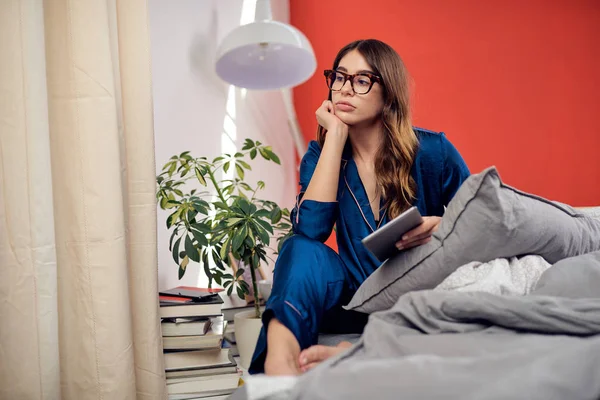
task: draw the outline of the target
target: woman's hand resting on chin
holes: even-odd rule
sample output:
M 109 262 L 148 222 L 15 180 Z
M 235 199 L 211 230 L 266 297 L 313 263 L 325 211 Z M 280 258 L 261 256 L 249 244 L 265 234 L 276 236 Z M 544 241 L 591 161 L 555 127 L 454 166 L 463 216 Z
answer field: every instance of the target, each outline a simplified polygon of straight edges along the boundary
M 335 137 L 345 143 L 348 136 L 348 125 L 341 121 L 340 118 L 335 115 L 335 111 L 333 103 L 329 100 L 325 100 L 315 113 L 318 124 L 326 130 L 326 139 L 330 137 Z
M 423 223 L 416 228 L 406 233 L 401 240 L 396 243 L 396 247 L 400 250 L 406 249 L 418 246 L 429 242 L 433 233 L 437 231 L 442 219 L 441 217 L 433 216 L 429 217 L 423 217 Z

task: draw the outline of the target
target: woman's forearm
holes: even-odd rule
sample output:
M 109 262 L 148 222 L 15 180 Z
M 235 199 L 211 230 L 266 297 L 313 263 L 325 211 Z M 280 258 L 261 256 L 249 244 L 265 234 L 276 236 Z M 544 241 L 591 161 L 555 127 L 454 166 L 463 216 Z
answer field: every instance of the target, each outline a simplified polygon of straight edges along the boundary
M 320 157 L 312 177 L 302 200 L 303 201 L 307 199 L 324 202 L 333 202 L 337 200 L 337 192 L 339 180 L 341 160 L 342 155 L 347 136 L 347 128 L 341 127 L 338 132 L 328 132 L 323 147 Z

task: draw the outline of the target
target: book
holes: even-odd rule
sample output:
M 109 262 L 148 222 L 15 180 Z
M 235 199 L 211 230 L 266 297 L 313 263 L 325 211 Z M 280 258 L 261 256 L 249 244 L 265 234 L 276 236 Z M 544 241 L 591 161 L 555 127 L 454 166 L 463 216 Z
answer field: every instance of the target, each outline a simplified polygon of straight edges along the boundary
M 227 324 L 225 328 L 223 336 L 224 338 L 225 339 L 231 343 L 236 343 L 235 334 L 235 325 L 233 321 L 227 321 Z
M 187 378 L 173 378 L 167 380 L 167 391 L 169 395 L 174 394 L 193 394 L 197 396 L 205 394 L 226 394 L 226 392 L 232 393 L 239 386 L 240 380 L 240 374 L 236 372 L 237 373 Z
M 239 356 L 239 351 L 235 342 L 230 342 L 229 340 L 223 339 L 222 344 L 222 348 L 226 348 L 230 350 L 230 355 L 233 357 Z
M 164 355 L 165 367 L 165 372 L 196 369 L 211 368 L 235 365 L 234 361 L 230 355 L 228 349 L 216 348 L 218 349 L 203 350 L 166 352 Z
M 226 400 L 231 398 L 231 391 L 223 391 L 224 394 L 216 394 L 214 393 L 210 395 L 204 395 L 200 394 L 200 395 L 194 393 L 188 394 L 173 394 L 168 396 L 168 400 Z
M 189 317 L 216 316 L 221 315 L 221 308 L 223 301 L 220 296 L 212 296 L 209 298 L 204 298 L 200 301 L 193 301 L 180 304 L 169 304 L 161 302 L 160 307 L 159 314 L 161 318 Z
M 216 296 L 218 293 L 223 291 L 225 289 L 219 288 L 204 288 L 185 286 L 177 286 L 177 287 L 158 292 L 160 296 L 179 297 L 186 298 L 194 300 L 199 299 L 206 297 Z
M 163 350 L 186 349 L 206 349 L 220 347 L 222 340 L 222 336 L 212 335 L 209 332 L 207 335 L 199 336 L 183 336 L 163 337 Z
M 205 334 L 201 335 L 179 336 L 163 337 L 163 350 L 186 349 L 204 349 L 221 347 L 221 343 L 223 339 L 224 326 L 226 323 L 221 316 L 211 319 L 211 327 Z
M 194 299 L 188 298 L 175 296 L 159 295 L 159 301 L 161 306 L 164 305 L 176 305 L 181 304 L 192 303 Z
M 203 368 L 198 369 L 178 370 L 170 371 L 166 372 L 166 378 L 177 378 L 192 377 L 223 374 L 232 373 L 238 372 L 238 366 L 232 363 L 231 365 L 224 365 L 226 366 Z
M 181 317 L 179 318 L 167 318 L 163 319 L 161 325 L 162 333 L 162 337 L 199 335 L 205 335 L 211 327 L 211 319 L 207 317 L 191 317 L 189 318 Z
M 223 301 L 221 311 L 224 316 L 225 320 L 233 322 L 235 314 L 240 312 L 249 311 L 254 309 L 254 303 L 249 303 L 235 295 L 229 296 L 224 292 L 218 293 Z M 265 302 L 261 300 L 260 305 L 261 313 L 265 308 Z

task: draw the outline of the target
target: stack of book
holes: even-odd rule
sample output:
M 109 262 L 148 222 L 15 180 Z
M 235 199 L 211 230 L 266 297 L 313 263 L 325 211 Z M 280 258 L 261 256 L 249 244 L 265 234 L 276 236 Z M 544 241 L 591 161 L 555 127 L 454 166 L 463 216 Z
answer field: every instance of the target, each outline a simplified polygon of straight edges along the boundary
M 159 293 L 161 324 L 168 394 L 170 400 L 179 400 L 196 399 L 211 400 L 224 399 L 236 389 L 240 382 L 240 372 L 228 348 L 223 348 L 223 338 L 227 323 L 221 311 L 223 301 L 218 293 L 221 289 L 206 289 L 182 286 Z

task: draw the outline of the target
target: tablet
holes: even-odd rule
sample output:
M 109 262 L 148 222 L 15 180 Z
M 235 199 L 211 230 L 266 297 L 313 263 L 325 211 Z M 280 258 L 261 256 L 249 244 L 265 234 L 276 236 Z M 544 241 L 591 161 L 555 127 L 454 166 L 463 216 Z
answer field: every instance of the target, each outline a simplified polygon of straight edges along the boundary
M 386 224 L 363 239 L 362 243 L 381 263 L 400 251 L 394 245 L 401 239 L 402 235 L 423 223 L 423 219 L 417 208 L 413 206 Z

